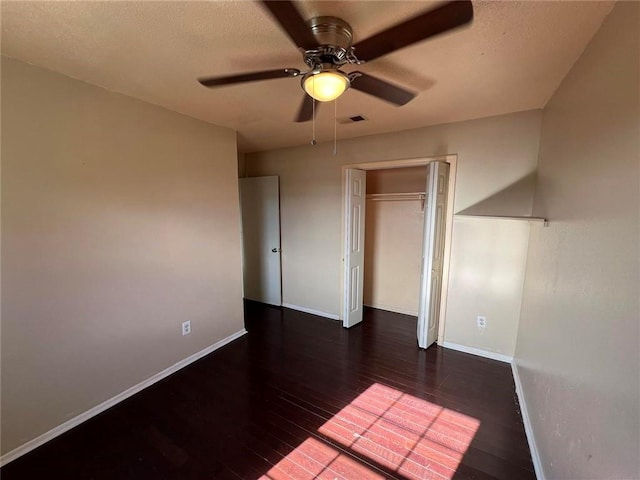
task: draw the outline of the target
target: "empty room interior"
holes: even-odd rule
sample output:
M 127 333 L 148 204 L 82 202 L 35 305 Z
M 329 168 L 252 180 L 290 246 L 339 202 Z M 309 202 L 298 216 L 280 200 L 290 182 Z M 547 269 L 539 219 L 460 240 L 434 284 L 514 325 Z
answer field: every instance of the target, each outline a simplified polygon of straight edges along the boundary
M 631 1 L 201 1 L 1 1 L 0 6 L 1 50 L 1 305 L 0 476 L 4 479 L 315 479 L 640 480 L 640 2 Z

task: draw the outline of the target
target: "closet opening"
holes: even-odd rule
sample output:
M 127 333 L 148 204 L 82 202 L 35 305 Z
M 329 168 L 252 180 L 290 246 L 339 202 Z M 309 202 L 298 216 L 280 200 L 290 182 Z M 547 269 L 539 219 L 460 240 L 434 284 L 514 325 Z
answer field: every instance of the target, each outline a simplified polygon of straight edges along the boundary
M 423 241 L 425 190 L 427 175 L 427 166 L 370 170 L 366 174 L 365 243 L 364 252 L 363 305 L 382 310 L 418 317 L 420 281 Z
M 443 337 L 446 318 L 446 303 L 452 223 L 456 155 L 443 157 L 403 160 L 350 165 L 344 167 L 343 277 L 342 314 L 343 326 L 349 328 L 363 320 L 363 305 L 418 317 L 417 340 L 420 347 L 425 348 Z

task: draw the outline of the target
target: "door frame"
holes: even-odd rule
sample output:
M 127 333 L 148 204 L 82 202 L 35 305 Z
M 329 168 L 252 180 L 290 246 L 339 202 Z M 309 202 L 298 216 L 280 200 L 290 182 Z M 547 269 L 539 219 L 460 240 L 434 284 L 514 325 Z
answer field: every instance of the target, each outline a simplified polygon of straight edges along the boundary
M 345 215 L 345 209 L 348 201 L 346 185 L 347 169 L 372 170 L 380 170 L 422 166 L 435 161 L 447 162 L 450 166 L 447 201 L 442 279 L 438 332 L 436 343 L 441 346 L 444 342 L 444 337 L 446 322 L 446 315 L 450 265 L 453 221 L 453 214 L 455 194 L 455 184 L 457 169 L 457 154 L 436 156 L 367 162 L 342 165 L 342 230 L 341 234 L 342 242 L 342 248 L 341 289 L 341 315 L 343 316 L 345 301 L 345 289 L 344 254 L 346 246 Z M 344 322 L 344 318 L 339 319 Z
M 240 214 L 240 231 L 242 247 L 242 273 L 243 277 L 242 286 L 242 290 L 243 298 L 275 306 L 282 306 L 283 295 L 282 288 L 282 251 L 280 197 L 280 177 L 277 175 L 263 175 L 252 177 L 240 177 L 238 180 Z M 270 254 L 277 253 L 277 261 L 276 261 L 278 277 L 277 281 L 277 301 L 270 301 L 276 298 L 252 298 L 247 296 L 246 286 L 247 280 L 247 272 L 250 264 L 247 260 L 245 223 L 246 215 L 245 209 L 247 208 L 243 201 L 245 197 L 244 191 L 249 182 L 253 182 L 262 181 L 264 185 L 256 190 L 265 193 L 264 183 L 265 179 L 275 180 L 275 190 L 277 190 L 277 220 L 278 224 L 277 235 L 277 241 L 270 244 L 266 247 L 270 250 Z M 264 287 L 260 290 L 264 294 Z M 252 190 L 256 191 L 255 184 Z M 268 225 L 273 222 L 267 221 Z M 260 255 L 264 255 L 264 250 Z M 267 258 L 267 262 L 271 261 Z

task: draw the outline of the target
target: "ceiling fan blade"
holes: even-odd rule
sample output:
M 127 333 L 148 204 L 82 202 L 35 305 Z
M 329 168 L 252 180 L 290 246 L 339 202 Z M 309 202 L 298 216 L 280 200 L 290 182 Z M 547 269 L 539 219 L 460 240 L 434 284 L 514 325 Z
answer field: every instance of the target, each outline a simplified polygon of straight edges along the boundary
M 309 121 L 313 119 L 314 115 L 317 111 L 319 105 L 317 102 L 314 110 L 314 102 L 312 97 L 307 94 L 305 94 L 296 117 L 295 122 L 300 123 Z
M 414 93 L 380 79 L 361 72 L 353 72 L 359 75 L 351 81 L 351 88 L 355 89 L 374 96 L 399 106 L 405 105 L 417 95 Z
M 469 23 L 473 18 L 473 8 L 470 0 L 461 0 L 457 1 L 451 1 L 435 9 L 428 11 L 359 42 L 354 45 L 355 53 L 360 60 L 369 61 L 410 45 Z
M 291 77 L 296 77 L 301 73 L 300 70 L 291 68 L 254 72 L 218 77 L 209 77 L 199 78 L 197 81 L 206 87 L 213 87 L 238 83 L 250 82 L 271 79 Z
M 317 41 L 313 35 L 311 29 L 303 18 L 298 10 L 292 2 L 287 0 L 261 0 L 262 3 L 275 19 L 291 39 L 296 46 L 305 50 L 314 48 L 318 46 Z

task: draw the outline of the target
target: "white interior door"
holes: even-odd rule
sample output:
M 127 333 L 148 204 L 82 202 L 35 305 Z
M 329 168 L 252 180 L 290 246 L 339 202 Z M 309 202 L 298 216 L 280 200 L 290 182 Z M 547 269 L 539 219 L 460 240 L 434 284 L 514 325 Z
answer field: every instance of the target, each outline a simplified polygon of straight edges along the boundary
M 430 162 L 428 166 L 424 215 L 424 233 L 418 317 L 418 324 L 417 333 L 418 343 L 421 348 L 426 348 L 436 341 L 438 332 L 438 319 L 440 308 L 445 232 L 448 178 L 449 174 L 449 164 L 442 162 Z
M 344 265 L 344 275 L 343 314 L 343 326 L 348 328 L 362 321 L 363 315 L 364 256 L 366 187 L 366 171 L 354 169 L 346 169 L 346 176 L 345 229 L 346 235 Z
M 253 177 L 240 179 L 240 192 L 242 223 L 243 257 L 243 272 L 244 298 L 278 306 L 282 304 L 281 272 L 280 214 L 279 197 L 279 177 L 275 176 Z

